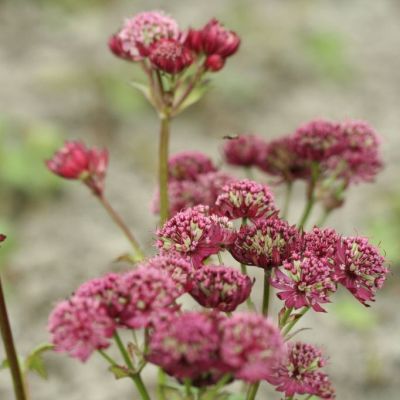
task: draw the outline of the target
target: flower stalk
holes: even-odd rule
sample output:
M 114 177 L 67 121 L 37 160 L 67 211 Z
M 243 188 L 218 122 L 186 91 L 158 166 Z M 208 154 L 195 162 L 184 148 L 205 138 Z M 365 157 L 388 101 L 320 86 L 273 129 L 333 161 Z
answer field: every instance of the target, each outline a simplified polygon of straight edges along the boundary
M 159 147 L 159 181 L 160 203 L 160 225 L 162 225 L 168 220 L 169 214 L 169 208 L 168 185 L 168 164 L 169 148 L 170 126 L 170 117 L 168 114 L 164 114 L 161 118 L 160 134 Z

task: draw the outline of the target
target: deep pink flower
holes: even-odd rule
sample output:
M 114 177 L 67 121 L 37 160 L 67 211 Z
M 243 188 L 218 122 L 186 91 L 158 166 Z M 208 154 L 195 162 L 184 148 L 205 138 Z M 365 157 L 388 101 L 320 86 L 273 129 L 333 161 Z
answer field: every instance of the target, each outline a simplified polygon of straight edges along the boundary
M 260 154 L 260 150 L 265 143 L 260 137 L 253 135 L 247 135 L 243 134 L 231 139 L 226 140 L 223 149 L 224 156 L 227 163 L 233 165 L 238 166 L 249 167 L 257 165 Z
M 275 269 L 270 281 L 272 286 L 280 290 L 276 295 L 285 302 L 285 307 L 297 309 L 304 307 L 311 307 L 316 311 L 321 312 L 325 312 L 320 304 L 329 302 L 329 297 L 331 293 L 336 291 L 336 285 L 332 276 L 332 268 L 327 259 L 312 256 L 303 258 L 296 257 L 292 257 L 291 260 L 284 263 L 282 269 Z
M 284 355 L 284 342 L 279 330 L 269 319 L 265 318 L 261 315 L 250 313 L 237 313 L 221 322 L 220 327 L 222 333 L 221 348 L 221 359 L 225 364 L 228 372 L 232 373 L 235 378 L 244 380 L 248 382 L 256 382 L 269 376 L 273 368 L 277 366 L 281 361 Z
M 170 74 L 176 74 L 181 72 L 191 65 L 193 62 L 193 58 L 190 50 L 185 45 L 174 39 L 160 39 L 152 44 L 149 50 L 149 58 L 154 68 L 155 68 Z
M 258 219 L 266 215 L 276 211 L 273 196 L 270 190 L 267 186 L 245 179 L 247 180 L 235 181 L 223 187 L 222 192 L 218 197 L 216 201 L 216 207 L 215 209 L 217 214 L 228 217 L 230 219 L 245 218 L 254 219 Z
M 385 260 L 383 256 L 379 253 L 378 249 L 369 243 L 367 238 L 361 237 L 345 237 L 337 247 L 335 262 L 335 280 L 347 288 L 362 304 L 367 305 L 366 301 L 374 301 L 375 292 L 383 286 L 386 276 L 389 271 L 384 265 Z
M 108 45 L 109 48 L 114 55 L 120 58 L 124 59 L 128 61 L 133 61 L 133 58 L 130 52 L 124 50 L 123 43 L 118 33 L 117 33 L 115 34 L 114 34 L 109 38 Z
M 162 367 L 167 373 L 181 380 L 188 378 L 194 381 L 200 380 L 205 380 L 206 378 L 219 361 L 219 357 L 218 353 L 220 344 L 220 335 L 218 327 L 218 321 L 219 317 L 213 314 L 194 312 L 188 312 L 167 320 L 163 323 L 155 326 L 150 338 L 149 351 L 147 358 L 150 362 Z
M 335 174 L 345 180 L 346 184 L 350 183 L 369 182 L 373 181 L 378 172 L 382 169 L 383 164 L 381 159 L 379 150 L 380 140 L 378 135 L 370 125 L 363 121 L 348 121 L 341 124 L 342 134 L 346 145 L 342 152 L 335 157 L 330 158 L 327 163 L 327 167 Z
M 193 286 L 190 292 L 191 296 L 200 304 L 204 307 L 217 309 L 226 312 L 232 312 L 249 297 L 252 287 L 251 279 L 237 270 L 226 266 L 204 265 L 195 272 L 193 276 Z
M 322 229 L 317 227 L 313 227 L 312 231 L 304 233 L 302 240 L 302 251 L 304 255 L 313 255 L 320 258 L 327 258 L 331 261 L 335 256 L 337 251 L 337 247 L 340 242 L 341 238 L 339 234 L 333 229 L 329 228 Z
M 124 25 L 117 36 L 120 41 L 119 47 L 125 56 L 129 55 L 132 60 L 139 61 L 148 55 L 150 46 L 156 41 L 163 39 L 170 39 L 177 40 L 181 34 L 177 22 L 173 19 L 161 11 L 150 11 L 137 14 L 131 18 L 125 20 Z
M 295 151 L 299 158 L 311 162 L 315 162 L 319 163 L 334 155 L 341 153 L 346 145 L 340 124 L 324 120 L 312 120 L 298 128 L 292 138 Z
M 203 153 L 198 151 L 184 151 L 171 156 L 168 161 L 169 181 L 188 181 L 186 180 L 196 181 L 199 175 L 217 171 L 217 169 L 211 159 Z
M 214 54 L 207 57 L 204 63 L 204 67 L 209 71 L 214 72 L 216 72 L 220 70 L 224 67 L 225 63 L 225 59 L 221 56 L 217 54 Z
M 198 266 L 204 259 L 213 254 L 217 254 L 221 250 L 233 242 L 235 235 L 233 227 L 226 218 L 213 215 L 208 215 L 208 208 L 203 206 L 192 207 L 177 214 L 165 223 L 163 227 L 157 231 L 157 247 L 164 252 L 175 251 L 191 258 L 194 265 Z
M 175 254 L 171 253 L 171 254 L 162 255 L 158 255 L 151 258 L 142 263 L 143 268 L 154 268 L 159 269 L 166 272 L 175 283 L 176 287 L 180 293 L 184 293 L 190 290 L 193 284 L 192 281 L 193 268 L 189 260 L 185 259 L 179 253 Z
M 273 372 L 267 379 L 272 385 L 276 386 L 276 390 L 285 393 L 286 397 L 293 396 L 296 394 L 310 394 L 319 396 L 325 399 L 334 399 L 334 391 L 326 374 L 317 371 L 327 363 L 322 355 L 321 351 L 311 345 L 300 342 L 295 343 L 290 343 L 286 360 L 277 368 Z
M 280 266 L 289 256 L 293 250 L 299 238 L 299 233 L 295 227 L 290 225 L 285 221 L 275 216 L 264 220 L 258 220 L 252 225 L 246 225 L 241 227 L 235 242 L 228 248 L 234 258 L 241 263 L 248 265 L 252 265 L 267 269 Z
M 55 153 L 52 159 L 46 161 L 47 167 L 55 174 L 67 179 L 80 179 L 97 194 L 101 194 L 104 189 L 104 183 L 108 162 L 108 154 L 107 150 L 100 150 L 95 148 L 89 149 L 82 143 L 77 141 L 67 141 L 63 147 Z
M 49 317 L 48 329 L 52 336 L 51 341 L 55 346 L 55 351 L 68 353 L 72 357 L 79 359 L 84 363 L 94 351 L 107 348 L 110 344 L 109 340 L 113 335 L 116 329 L 115 323 L 108 315 L 106 310 L 98 300 L 91 298 L 75 296 L 69 300 L 59 303 L 54 309 Z
M 299 179 L 308 179 L 310 176 L 310 169 L 306 162 L 295 154 L 293 136 L 287 136 L 262 144 L 260 143 L 258 155 L 257 165 L 260 169 L 268 174 L 278 177 L 284 181 L 289 182 Z

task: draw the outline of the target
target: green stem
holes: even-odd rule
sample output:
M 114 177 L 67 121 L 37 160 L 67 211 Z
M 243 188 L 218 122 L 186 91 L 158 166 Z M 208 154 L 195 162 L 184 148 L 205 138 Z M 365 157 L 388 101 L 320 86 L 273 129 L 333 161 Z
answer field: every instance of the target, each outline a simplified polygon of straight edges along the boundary
M 114 334 L 114 338 L 123 358 L 125 362 L 129 369 L 133 371 L 135 370 L 134 366 L 126 349 L 118 333 L 117 332 Z M 139 373 L 136 373 L 131 375 L 131 377 L 135 384 L 141 396 L 142 400 L 151 400 L 146 388 Z
M 208 392 L 204 399 L 205 400 L 214 400 L 216 396 L 222 387 L 226 385 L 232 377 L 231 374 L 225 374 Z
M 159 148 L 159 182 L 160 204 L 160 225 L 163 225 L 169 216 L 169 208 L 168 185 L 168 165 L 169 147 L 170 125 L 170 115 L 164 115 L 161 119 L 160 135 Z
M 311 167 L 311 179 L 308 186 L 307 195 L 307 202 L 301 218 L 299 224 L 299 229 L 303 229 L 306 223 L 315 204 L 315 191 L 316 185 L 319 175 L 319 168 L 318 164 L 313 163 Z
M 158 371 L 157 393 L 159 400 L 167 400 L 164 392 L 164 388 L 166 381 L 166 377 L 165 372 L 161 369 L 163 368 L 159 368 Z
M 191 380 L 189 379 L 184 379 L 185 393 L 187 400 L 189 400 L 192 398 L 192 394 L 191 385 L 192 387 Z
M 254 400 L 258 391 L 260 384 L 260 382 L 258 382 L 250 386 L 248 391 L 247 394 L 246 400 Z
M 5 299 L 2 286 L 1 277 L 0 278 L 0 326 L 1 334 L 10 370 L 12 378 L 15 396 L 16 400 L 26 400 L 27 398 L 23 379 L 16 351 L 12 333 L 11 326 L 9 321 Z
M 283 337 L 286 337 L 290 332 L 294 326 L 306 313 L 310 308 L 311 307 L 304 307 L 300 313 L 299 314 L 297 318 L 296 318 L 287 325 L 285 329 L 283 329 L 282 333 Z
M 317 222 L 316 225 L 319 227 L 323 227 L 321 226 L 325 225 L 326 221 L 328 218 L 331 212 L 331 210 L 324 209 L 323 213 L 320 218 Z
M 270 286 L 269 282 L 270 272 L 266 270 L 264 272 L 264 286 L 263 295 L 262 310 L 262 314 L 265 316 L 269 315 L 268 314 L 269 303 L 270 293 Z
M 288 217 L 289 208 L 292 195 L 293 183 L 289 181 L 289 182 L 286 183 L 286 188 L 284 204 L 282 212 L 282 217 L 283 219 L 287 219 Z
M 283 316 L 281 321 L 280 322 L 280 327 L 281 329 L 285 326 L 287 321 L 289 318 L 292 311 L 292 309 L 291 307 L 287 309 L 286 310 Z
M 131 244 L 135 252 L 135 258 L 138 262 L 144 259 L 144 254 L 138 242 L 133 234 L 127 226 L 124 221 L 111 205 L 104 195 L 97 196 L 97 197 L 104 208 L 110 216 L 115 223 L 122 231 Z

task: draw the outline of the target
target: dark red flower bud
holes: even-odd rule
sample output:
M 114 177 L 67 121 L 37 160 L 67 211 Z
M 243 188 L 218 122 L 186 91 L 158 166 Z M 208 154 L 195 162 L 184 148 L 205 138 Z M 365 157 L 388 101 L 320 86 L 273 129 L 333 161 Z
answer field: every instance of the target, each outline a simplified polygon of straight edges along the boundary
M 189 29 L 185 41 L 185 45 L 189 48 L 194 52 L 198 54 L 202 52 L 202 31 L 200 30 Z
M 238 50 L 240 43 L 240 38 L 235 32 L 227 30 L 217 19 L 213 19 L 201 30 L 202 44 L 202 49 L 205 54 L 210 55 L 217 54 L 224 58 L 228 57 L 232 55 Z
M 124 50 L 122 41 L 118 35 L 118 33 L 113 35 L 109 38 L 108 45 L 109 48 L 114 55 L 118 57 L 129 61 L 133 61 L 131 56 L 130 53 Z
M 175 40 L 171 39 L 161 39 L 153 44 L 150 49 L 149 57 L 154 67 L 170 74 L 176 74 L 182 71 L 192 64 L 193 60 L 193 57 L 189 48 Z
M 205 61 L 204 65 L 206 69 L 213 72 L 217 72 L 223 68 L 225 63 L 225 59 L 219 55 L 218 54 L 215 54 L 208 56 Z

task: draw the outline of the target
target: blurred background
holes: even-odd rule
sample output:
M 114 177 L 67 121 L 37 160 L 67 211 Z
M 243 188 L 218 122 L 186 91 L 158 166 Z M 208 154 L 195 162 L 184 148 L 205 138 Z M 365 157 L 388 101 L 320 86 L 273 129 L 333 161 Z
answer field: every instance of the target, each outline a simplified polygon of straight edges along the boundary
M 400 56 L 400 2 L 396 0 L 229 0 L 193 2 L 174 0 L 0 0 L 0 230 L 9 236 L 0 253 L 0 264 L 19 350 L 24 355 L 39 343 L 48 341 L 46 327 L 48 314 L 56 301 L 66 297 L 82 282 L 110 270 L 123 268 L 115 259 L 129 249 L 128 244 L 84 187 L 52 177 L 42 163 L 66 139 L 82 139 L 92 145 L 109 147 L 111 160 L 107 184 L 108 197 L 150 250 L 157 219 L 150 214 L 149 205 L 155 185 L 158 122 L 153 110 L 128 83 L 141 77 L 138 68 L 113 57 L 106 46 L 109 35 L 119 28 L 124 18 L 143 10 L 164 9 L 178 20 L 182 26 L 202 26 L 212 17 L 216 17 L 242 36 L 242 48 L 213 79 L 212 90 L 202 100 L 173 122 L 172 152 L 186 149 L 201 149 L 219 162 L 222 136 L 246 132 L 272 138 L 292 131 L 301 123 L 317 117 L 341 120 L 348 118 L 364 119 L 370 122 L 382 136 L 382 149 L 386 166 L 376 183 L 352 187 L 344 206 L 327 223 L 343 234 L 364 234 L 385 250 L 391 269 L 389 280 L 369 311 L 354 301 L 347 293 L 339 293 L 325 315 L 308 314 L 301 326 L 313 328 L 302 334 L 302 338 L 322 347 L 329 356 L 329 370 L 340 400 L 399 399 L 400 349 L 399 277 L 400 259 L 400 154 Z M 44 357 L 50 371 L 47 383 L 33 374 L 30 380 L 32 399 L 106 400 L 112 398 L 133 398 L 130 382 L 113 382 L 101 361 L 93 356 L 90 367 L 58 355 L 49 354 Z M 0 371 L 0 399 L 12 399 L 8 370 Z M 297 221 L 295 209 L 301 207 L 304 187 L 296 188 L 299 200 L 292 211 L 293 223 Z M 279 399 L 278 393 L 267 398 Z M 5 356 L 1 346 L 0 361 Z

